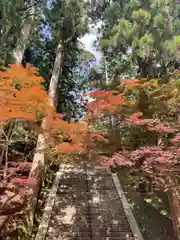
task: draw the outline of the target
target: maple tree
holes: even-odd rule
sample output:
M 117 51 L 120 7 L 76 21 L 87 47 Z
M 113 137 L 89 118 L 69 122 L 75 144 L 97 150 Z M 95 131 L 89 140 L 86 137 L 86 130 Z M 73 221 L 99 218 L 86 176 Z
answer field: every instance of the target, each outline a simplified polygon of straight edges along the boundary
M 179 136 L 180 125 L 177 110 L 179 103 L 179 82 L 177 81 L 177 75 L 171 79 L 168 87 L 163 84 L 159 87 L 156 81 L 145 82 L 147 80 L 121 80 L 121 88 L 112 90 L 99 90 L 89 93 L 89 96 L 95 100 L 88 104 L 88 112 L 84 119 L 83 123 L 74 123 L 63 120 L 63 115 L 56 113 L 54 107 L 49 107 L 48 102 L 48 95 L 42 86 L 43 78 L 37 75 L 37 69 L 27 65 L 25 69 L 20 65 L 12 65 L 5 71 L 0 73 L 1 82 L 0 87 L 1 101 L 8 107 L 4 109 L 1 104 L 1 125 L 3 130 L 4 123 L 9 123 L 13 121 L 29 120 L 31 122 L 40 123 L 45 116 L 47 128 L 43 130 L 38 123 L 38 131 L 43 131 L 47 138 L 45 151 L 47 151 L 54 155 L 60 155 L 62 160 L 71 159 L 80 154 L 86 154 L 93 153 L 93 157 L 97 157 L 105 167 L 110 166 L 125 166 L 137 169 L 147 175 L 156 180 L 158 184 L 169 192 L 175 188 L 178 193 L 177 188 L 172 180 L 172 174 L 176 179 L 179 171 L 180 141 L 180 134 Z M 121 129 L 125 129 L 126 135 L 131 138 L 128 143 L 133 139 L 135 132 L 138 133 L 139 138 L 135 145 L 127 146 L 125 137 L 121 139 L 121 150 L 115 152 L 110 156 L 99 156 L 99 151 L 104 144 L 108 144 L 109 138 L 108 131 L 105 131 L 98 127 L 98 123 L 102 123 L 113 116 L 117 118 L 121 126 L 120 133 L 124 134 Z M 25 195 L 28 189 L 27 186 L 35 184 L 32 178 L 30 183 L 21 173 L 27 168 L 31 169 L 31 164 L 25 161 L 14 164 L 14 166 L 4 165 L 5 178 L 6 182 L 11 181 L 15 187 L 20 186 L 20 195 Z M 151 93 L 151 100 L 148 107 L 148 111 L 144 111 L 140 102 L 141 93 L 146 89 Z M 166 110 L 162 109 L 163 102 L 166 98 Z M 157 101 L 156 94 L 161 89 L 160 96 Z M 152 136 L 153 141 L 151 143 L 148 136 Z M 174 221 L 177 221 L 177 217 L 174 217 Z M 140 140 L 140 137 L 146 140 Z M 162 94 L 166 92 L 165 96 Z
M 1 188 L 5 189 L 11 184 L 15 192 L 21 196 L 25 196 L 27 192 L 27 179 L 26 173 L 30 171 L 32 163 L 29 161 L 27 156 L 16 150 L 21 143 L 25 142 L 24 135 L 29 129 L 31 134 L 30 139 L 27 139 L 31 145 L 33 138 L 37 135 L 36 131 L 41 131 L 39 125 L 46 112 L 47 99 L 47 94 L 44 90 L 41 84 L 43 82 L 43 78 L 37 75 L 37 69 L 29 65 L 25 68 L 20 64 L 14 64 L 9 66 L 5 71 L 0 72 L 0 96 L 1 104 L 0 108 L 1 114 L 0 120 L 1 134 L 1 157 L 0 162 L 1 174 L 3 174 L 1 181 Z M 19 133 L 21 141 L 17 140 L 16 135 L 18 134 L 17 130 L 21 125 L 21 133 Z M 30 186 L 30 181 L 28 184 Z
M 54 107 L 48 105 L 48 96 L 45 90 L 42 85 L 44 81 L 43 77 L 37 76 L 37 69 L 28 65 L 26 68 L 18 64 L 14 64 L 4 72 L 0 72 L 0 98 L 2 103 L 1 108 L 1 122 L 9 121 L 14 119 L 19 120 L 23 120 L 42 121 L 43 117 L 46 117 L 46 121 L 49 126 L 48 130 L 52 137 L 58 133 L 62 138 L 69 138 L 77 143 L 79 141 L 79 137 L 86 127 L 86 124 L 74 123 L 69 123 L 61 118 L 64 116 L 56 113 Z M 6 106 L 6 108 L 3 107 Z
M 43 81 L 42 77 L 36 75 L 37 68 L 30 67 L 24 68 L 23 66 L 16 64 L 18 65 L 13 65 L 4 72 L 0 72 L 0 99 L 2 104 L 0 108 L 1 114 L 0 121 L 5 121 L 13 119 L 23 119 L 36 120 L 39 112 L 44 113 L 45 111 L 47 99 L 47 95 L 43 88 L 41 84 Z
M 85 150 L 85 145 L 84 138 L 87 133 L 87 125 L 78 123 L 69 123 L 63 120 L 61 114 L 56 114 L 54 107 L 48 105 L 48 94 L 43 87 L 44 79 L 37 75 L 37 69 L 29 65 L 27 65 L 25 69 L 21 64 L 13 64 L 4 71 L 0 72 L 0 98 L 2 103 L 0 108 L 1 112 L 1 127 L 2 133 L 1 138 L 1 142 L 3 142 L 3 147 L 1 153 L 1 165 L 4 170 L 4 178 L 2 183 L 6 185 L 10 180 L 13 184 L 25 187 L 21 190 L 21 194 L 26 194 L 28 185 L 35 184 L 33 178 L 30 181 L 23 177 L 23 172 L 27 167 L 30 171 L 32 162 L 22 161 L 11 164 L 13 163 L 8 163 L 9 153 L 8 153 L 10 144 L 11 144 L 13 132 L 15 128 L 20 122 L 24 123 L 28 121 L 30 124 L 30 129 L 37 132 L 35 133 L 43 132 L 47 138 L 45 151 L 48 151 L 54 154 L 60 154 L 64 156 L 75 154 L 79 154 Z M 43 120 L 44 117 L 45 119 L 46 128 L 44 129 L 40 124 Z
M 2 104 L 1 111 L 0 125 L 1 129 L 0 142 L 2 143 L 0 165 L 1 191 L 0 202 L 4 203 L 0 207 L 1 215 L 7 212 L 11 204 L 12 209 L 16 204 L 21 207 L 19 208 L 24 209 L 23 217 L 21 212 L 14 210 L 16 216 L 12 215 L 9 220 L 21 224 L 18 220 L 22 219 L 26 223 L 27 214 L 33 209 L 31 202 L 34 201 L 31 194 L 33 188 L 37 193 L 37 186 L 41 186 L 42 182 L 42 173 L 38 175 L 32 173 L 34 161 L 32 162 L 37 140 L 37 136 L 40 132 L 45 138 L 45 146 L 42 154 L 46 156 L 46 161 L 45 165 L 46 171 L 53 162 L 58 166 L 62 162 L 72 161 L 78 158 L 80 154 L 84 154 L 88 148 L 87 144 L 97 139 L 97 133 L 89 135 L 89 130 L 86 123 L 73 123 L 63 120 L 63 115 L 56 113 L 54 106 L 50 106 L 48 93 L 43 88 L 43 78 L 37 75 L 37 69 L 28 65 L 24 68 L 22 65 L 16 64 L 9 67 L 6 71 L 0 72 L 0 95 Z M 21 127 L 19 131 L 20 140 L 16 141 L 17 130 L 20 125 Z M 26 152 L 27 145 L 31 145 L 32 139 L 34 143 L 30 148 L 30 152 Z M 2 232 L 2 237 L 5 231 L 10 227 L 7 223 Z M 22 145 L 23 153 L 17 151 L 19 145 Z M 23 134 L 25 129 L 28 137 L 26 140 Z M 26 145 L 23 148 L 24 140 Z M 9 197 L 9 191 L 12 195 Z M 15 229 L 11 227 L 12 231 Z
M 127 167 L 133 169 L 146 179 L 146 177 L 155 181 L 157 186 L 168 192 L 176 236 L 179 237 L 179 213 L 178 209 L 180 192 L 179 191 L 179 176 L 180 148 L 180 131 L 179 110 L 180 102 L 179 95 L 180 91 L 179 84 L 179 73 L 175 72 L 169 79 L 168 84 L 161 83 L 161 79 L 146 82 L 146 80 L 121 80 L 121 90 L 96 91 L 89 94 L 95 100 L 89 104 L 89 111 L 87 119 L 93 124 L 98 120 L 103 123 L 112 117 L 116 118 L 116 124 L 115 129 L 119 124 L 118 128 L 120 140 L 117 140 L 116 145 L 120 150 L 116 151 L 109 156 L 105 155 L 99 156 L 98 158 L 104 167 Z

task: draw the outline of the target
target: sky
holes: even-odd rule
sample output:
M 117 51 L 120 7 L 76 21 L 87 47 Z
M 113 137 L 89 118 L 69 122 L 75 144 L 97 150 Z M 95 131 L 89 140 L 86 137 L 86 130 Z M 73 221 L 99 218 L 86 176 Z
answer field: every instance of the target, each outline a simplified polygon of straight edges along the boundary
M 81 38 L 81 41 L 84 45 L 86 50 L 87 50 L 94 54 L 94 55 L 96 59 L 96 61 L 98 64 L 102 56 L 101 52 L 97 50 L 94 46 L 94 42 L 97 40 L 98 34 L 98 29 L 101 25 L 103 23 L 99 21 L 96 25 L 90 25 L 90 32 Z
M 81 41 L 84 45 L 86 50 L 87 50 L 94 54 L 95 58 L 96 58 L 96 62 L 99 63 L 100 60 L 102 55 L 101 52 L 97 51 L 95 47 L 93 46 L 94 42 L 97 38 L 96 34 L 94 33 L 91 33 L 87 34 L 81 38 Z
M 101 52 L 96 49 L 93 45 L 94 45 L 94 41 L 97 40 L 98 33 L 98 29 L 102 24 L 102 23 L 100 20 L 99 22 L 95 24 L 97 25 L 90 24 L 89 26 L 90 32 L 81 38 L 80 40 L 83 44 L 86 50 L 90 52 L 95 55 L 96 60 L 96 64 L 98 64 L 102 56 Z M 51 6 L 51 0 L 48 0 L 47 3 L 47 7 L 50 8 Z M 46 35 L 50 32 L 48 28 L 48 25 L 46 30 L 45 28 L 44 30 Z

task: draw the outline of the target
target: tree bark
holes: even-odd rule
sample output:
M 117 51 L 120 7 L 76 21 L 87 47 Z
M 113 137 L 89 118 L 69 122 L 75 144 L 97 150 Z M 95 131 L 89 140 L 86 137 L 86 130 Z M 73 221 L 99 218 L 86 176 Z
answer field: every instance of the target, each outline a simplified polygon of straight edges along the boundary
M 49 105 L 52 106 L 56 106 L 55 96 L 57 95 L 57 91 L 58 85 L 59 77 L 62 73 L 63 62 L 64 56 L 63 42 L 61 39 L 58 44 L 56 52 L 56 56 L 55 60 L 52 74 L 49 87 L 49 93 L 48 91 L 49 97 Z
M 170 178 L 168 181 L 169 188 L 168 193 L 169 202 L 171 211 L 172 218 L 174 230 L 176 239 L 179 240 L 180 240 L 180 190 L 179 185 L 176 179 Z
M 22 27 L 19 38 L 18 39 L 15 47 L 13 50 L 13 55 L 16 63 L 22 63 L 22 61 L 24 54 L 26 46 L 30 37 L 31 32 L 33 23 L 34 21 L 35 6 L 35 2 L 34 0 L 30 0 L 29 4 L 26 6 L 27 10 L 24 15 L 23 17 L 24 19 L 22 22 Z M 0 132 L 0 136 L 2 136 L 2 132 Z
M 29 176 L 28 183 L 28 190 L 25 210 L 23 216 L 23 223 L 29 236 L 29 238 L 33 229 L 34 218 L 35 208 L 37 203 L 39 191 L 44 179 L 45 163 L 46 165 L 45 157 L 46 139 L 45 134 L 48 128 L 46 118 L 42 122 L 42 130 L 43 130 L 42 134 L 39 134 L 36 147 L 36 151 L 34 155 L 32 166 Z M 28 7 L 28 15 L 25 19 L 23 23 L 21 33 L 13 52 L 16 63 L 21 63 L 23 58 L 24 52 L 29 39 L 32 28 L 32 26 L 34 19 L 35 5 L 33 5 L 34 0 L 31 0 L 32 7 Z M 49 96 L 49 103 L 48 101 L 49 106 L 56 106 L 55 99 L 57 92 L 59 76 L 60 76 L 62 72 L 63 62 L 63 55 L 64 57 L 63 48 L 63 44 L 62 40 L 60 40 L 57 47 L 56 56 L 53 69 L 52 75 L 50 81 L 48 96 Z M 22 236 L 21 239 L 28 239 L 28 236 Z M 51 112 L 47 113 L 51 115 Z
M 29 238 L 33 228 L 35 208 L 37 203 L 39 191 L 44 179 L 45 163 L 46 165 L 45 156 L 46 140 L 45 133 L 48 128 L 46 118 L 42 122 L 42 130 L 43 130 L 42 134 L 39 134 L 36 147 L 36 151 L 34 155 L 32 166 L 29 176 L 28 183 L 28 190 L 26 202 L 26 207 L 23 216 L 23 224 L 26 228 L 26 232 L 28 232 Z M 17 42 L 16 46 L 13 51 L 13 53 L 16 63 L 22 63 L 23 58 L 25 49 L 30 37 L 32 26 L 34 19 L 35 7 L 34 0 L 31 0 L 29 6 L 27 16 L 24 20 L 20 36 Z M 48 101 L 49 106 L 56 106 L 55 98 L 57 93 L 58 83 L 59 77 L 62 73 L 63 61 L 63 44 L 62 40 L 60 40 L 57 47 L 56 56 L 53 69 L 52 75 L 50 81 L 48 96 L 49 96 L 49 103 Z M 22 236 L 22 240 L 24 239 L 28 240 L 28 236 Z M 47 113 L 51 115 L 51 112 Z
M 28 230 L 29 233 L 31 233 L 33 228 L 34 217 L 35 209 L 37 203 L 39 190 L 44 179 L 45 163 L 46 165 L 44 150 L 45 152 L 46 142 L 45 133 L 48 128 L 48 125 L 45 118 L 42 124 L 42 126 L 44 133 L 40 134 L 38 137 L 36 152 L 33 159 L 33 162 L 31 170 L 29 177 L 29 189 L 27 201 L 27 207 L 25 217 L 25 222 L 27 222 Z M 55 102 L 54 100 L 56 96 L 57 92 L 58 84 L 59 77 L 62 72 L 63 54 L 63 46 L 62 41 L 60 41 L 57 47 L 56 56 L 53 69 L 52 76 L 50 82 L 48 96 L 49 94 L 49 106 L 55 106 Z M 47 113 L 51 115 L 51 112 Z
M 173 225 L 175 236 L 177 240 L 180 240 L 180 190 L 179 183 L 176 177 L 177 176 L 169 176 L 167 180 L 168 192 L 168 196 L 171 213 L 171 214 Z M 159 137 L 157 145 L 160 146 L 165 146 L 165 139 L 162 138 L 164 137 Z
M 16 45 L 13 51 L 13 53 L 16 63 L 21 63 L 23 58 L 25 49 L 30 37 L 31 32 L 33 23 L 34 22 L 35 6 L 34 0 L 31 0 L 27 6 L 27 10 L 24 15 L 24 19 L 22 23 L 22 27 L 21 32 Z

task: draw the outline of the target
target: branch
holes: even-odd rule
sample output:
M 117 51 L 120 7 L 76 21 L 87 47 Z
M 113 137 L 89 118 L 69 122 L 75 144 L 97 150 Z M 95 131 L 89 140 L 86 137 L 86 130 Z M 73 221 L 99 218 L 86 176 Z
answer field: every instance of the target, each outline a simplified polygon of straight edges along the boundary
M 26 11 L 31 8 L 42 4 L 44 1 L 44 0 L 40 1 L 38 1 L 33 4 L 30 5 L 26 7 L 17 9 L 17 10 L 15 11 L 20 12 L 22 11 L 22 12 Z
M 28 18 L 32 16 L 39 16 L 41 14 L 39 13 L 35 13 L 37 14 L 33 14 L 25 15 L 22 19 L 22 20 L 26 20 Z
M 9 140 L 11 138 L 13 126 L 13 122 L 10 122 L 10 125 L 7 136 L 6 133 L 4 131 L 3 127 L 1 128 L 2 132 L 6 139 L 6 143 L 1 153 L 0 161 L 0 165 L 2 163 L 4 156 L 5 155 L 7 159 L 7 155 L 8 150 Z M 6 158 L 6 165 L 7 167 L 7 160 Z

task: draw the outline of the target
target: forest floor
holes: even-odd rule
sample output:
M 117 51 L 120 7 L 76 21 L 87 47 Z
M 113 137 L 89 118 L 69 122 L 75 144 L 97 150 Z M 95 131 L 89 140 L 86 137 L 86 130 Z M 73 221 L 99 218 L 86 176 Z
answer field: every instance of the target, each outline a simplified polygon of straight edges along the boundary
M 149 240 L 171 240 L 175 239 L 174 235 L 173 226 L 171 218 L 167 195 L 163 191 L 159 191 L 155 190 L 152 192 L 147 192 L 141 193 L 139 189 L 133 188 L 132 183 L 132 176 L 127 174 L 124 175 L 124 172 L 119 170 L 118 176 L 132 210 L 135 217 L 137 221 L 142 234 L 143 234 L 144 239 Z
M 28 179 L 28 178 L 32 163 L 31 162 L 27 162 L 20 156 L 16 155 L 8 156 L 7 166 L 1 165 L 0 168 L 0 239 L 9 239 L 14 240 L 12 239 L 17 239 L 16 232 L 16 228 L 17 224 L 21 219 L 23 212 L 25 204 L 26 194 L 26 190 L 25 185 Z

